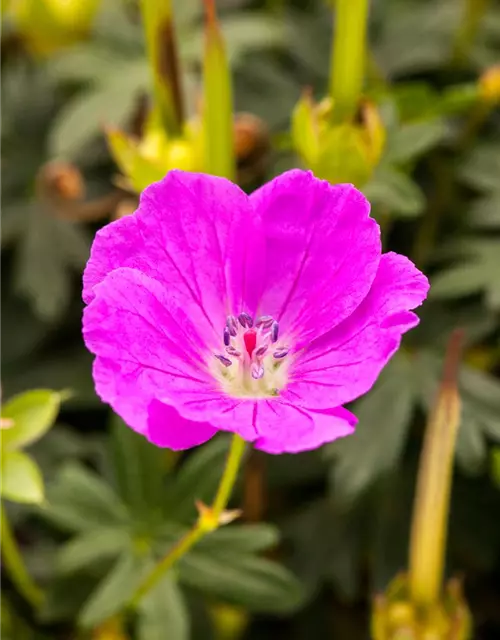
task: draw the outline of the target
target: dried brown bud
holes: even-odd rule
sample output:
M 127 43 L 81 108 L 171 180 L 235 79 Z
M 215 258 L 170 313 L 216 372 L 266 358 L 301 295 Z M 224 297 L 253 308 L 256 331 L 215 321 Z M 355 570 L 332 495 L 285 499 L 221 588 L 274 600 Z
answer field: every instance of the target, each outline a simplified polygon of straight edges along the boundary
M 247 183 L 258 178 L 264 174 L 268 164 L 271 146 L 269 130 L 263 120 L 252 114 L 248 113 L 240 113 L 235 115 L 234 126 L 234 148 L 237 161 L 237 165 L 239 182 L 243 183 Z
M 77 167 L 69 163 L 57 161 L 53 161 L 45 164 L 39 169 L 36 182 L 38 196 L 44 199 L 55 200 L 79 200 L 83 198 L 85 193 L 85 184 L 81 173 Z
M 138 200 L 131 198 L 125 198 L 119 202 L 112 216 L 113 220 L 117 220 L 129 215 L 133 214 L 138 207 Z

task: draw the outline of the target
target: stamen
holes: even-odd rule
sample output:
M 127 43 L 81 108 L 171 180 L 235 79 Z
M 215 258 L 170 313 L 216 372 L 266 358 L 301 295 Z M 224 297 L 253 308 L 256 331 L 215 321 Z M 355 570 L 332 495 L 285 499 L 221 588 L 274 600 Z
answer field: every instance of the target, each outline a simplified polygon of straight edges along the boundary
M 275 359 L 279 359 L 283 358 L 289 353 L 289 349 L 285 347 L 281 347 L 274 351 L 273 356 Z
M 237 357 L 241 356 L 241 352 L 231 345 L 226 347 L 226 352 L 231 355 L 235 357 Z
M 261 379 L 264 375 L 264 368 L 260 365 L 253 363 L 251 369 L 251 374 L 253 379 Z
M 227 346 L 230 344 L 231 335 L 230 334 L 229 328 L 226 326 L 224 329 L 223 333 L 223 337 L 224 345 Z
M 237 321 L 235 317 L 231 315 L 229 315 L 226 321 L 227 327 L 231 336 L 235 337 L 237 334 Z
M 279 326 L 278 322 L 274 321 L 271 326 L 271 341 L 272 343 L 276 343 L 278 339 L 279 331 Z
M 261 316 L 257 321 L 256 325 L 254 325 L 258 328 L 260 327 L 267 328 L 271 327 L 275 319 L 271 316 Z
M 255 355 L 259 357 L 263 356 L 266 352 L 268 348 L 268 346 L 270 345 L 266 344 L 261 346 L 255 351 Z
M 223 355 L 219 354 L 215 355 L 215 356 L 224 366 L 228 367 L 232 365 L 232 361 L 228 358 Z
M 238 319 L 240 323 L 243 328 L 251 328 L 253 325 L 253 319 L 250 315 L 245 312 L 242 312 L 238 317 Z

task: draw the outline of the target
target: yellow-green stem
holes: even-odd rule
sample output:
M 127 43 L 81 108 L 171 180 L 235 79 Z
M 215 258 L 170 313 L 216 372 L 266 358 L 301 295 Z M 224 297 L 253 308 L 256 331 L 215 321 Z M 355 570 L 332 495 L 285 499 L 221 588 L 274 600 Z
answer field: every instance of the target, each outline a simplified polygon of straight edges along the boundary
M 480 26 L 481 21 L 486 11 L 489 0 L 465 0 L 464 12 L 458 29 L 456 33 L 453 46 L 452 59 L 453 64 L 460 65 L 466 60 L 476 37 Z
M 438 602 L 442 589 L 451 485 L 455 445 L 460 417 L 460 402 L 457 387 L 457 376 L 463 336 L 463 332 L 456 332 L 449 341 L 441 386 L 427 426 L 419 468 L 411 532 L 409 566 L 409 581 L 411 600 L 425 611 Z
M 136 606 L 144 595 L 149 591 L 160 581 L 164 574 L 198 542 L 206 535 L 220 526 L 221 522 L 221 517 L 228 503 L 237 478 L 240 466 L 245 449 L 245 441 L 239 436 L 235 434 L 232 439 L 231 446 L 212 507 L 208 511 L 208 515 L 201 513 L 196 523 L 170 550 L 158 563 L 139 586 L 134 595 L 131 603 L 132 607 Z
M 172 136 L 178 135 L 182 132 L 183 118 L 183 101 L 176 42 L 171 0 L 141 0 L 141 7 L 148 55 L 153 81 L 155 100 L 165 131 Z
M 218 521 L 222 513 L 225 509 L 228 503 L 234 486 L 236 481 L 240 465 L 244 452 L 246 443 L 240 436 L 234 435 L 232 439 L 230 450 L 226 462 L 225 468 L 212 507 L 212 513 L 215 520 Z
M 1 549 L 4 565 L 10 577 L 18 590 L 34 608 L 38 608 L 43 602 L 43 592 L 33 581 L 26 568 L 23 559 L 19 550 L 6 513 L 3 503 L 1 505 Z
M 227 59 L 223 37 L 217 19 L 215 7 L 215 0 L 205 0 L 206 12 L 206 23 L 205 48 L 203 66 L 203 83 L 204 87 L 203 102 L 203 131 L 205 150 L 205 171 L 234 181 L 236 176 L 236 165 L 234 152 L 233 131 L 233 110 L 231 73 Z
M 334 29 L 330 75 L 330 95 L 334 102 L 333 117 L 336 122 L 350 122 L 354 118 L 363 86 L 366 61 L 366 48 L 368 13 L 368 0 L 336 0 L 335 6 Z

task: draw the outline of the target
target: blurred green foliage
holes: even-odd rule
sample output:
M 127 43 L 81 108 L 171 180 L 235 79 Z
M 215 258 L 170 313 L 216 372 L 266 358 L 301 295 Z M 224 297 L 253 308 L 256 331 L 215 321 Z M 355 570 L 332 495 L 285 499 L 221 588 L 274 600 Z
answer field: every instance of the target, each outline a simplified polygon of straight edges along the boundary
M 234 505 L 242 504 L 247 522 L 232 524 L 212 534 L 190 551 L 125 621 L 120 615 L 144 573 L 196 519 L 195 500 L 212 500 L 228 444 L 223 436 L 184 456 L 156 449 L 114 420 L 93 392 L 90 357 L 81 341 L 81 276 L 93 235 L 101 225 L 131 210 L 145 181 L 140 168 L 160 173 L 185 161 L 195 136 L 186 133 L 187 147 L 165 150 L 166 140 L 145 145 L 152 84 L 136 0 L 101 0 L 90 29 L 80 29 L 41 55 L 29 38 L 44 26 L 39 20 L 17 21 L 12 0 L 5 15 L 2 45 L 2 366 L 3 416 L 15 423 L 2 431 L 2 489 L 4 498 L 26 503 L 43 501 L 42 476 L 48 484 L 43 505 L 4 504 L 31 574 L 47 593 L 39 612 L 29 612 L 8 576 L 3 582 L 2 631 L 6 638 L 222 639 L 283 637 L 359 639 L 367 637 L 369 602 L 407 563 L 408 532 L 423 425 L 437 388 L 445 343 L 456 326 L 466 331 L 466 351 L 459 382 L 463 408 L 458 437 L 449 534 L 448 565 L 450 573 L 463 573 L 478 640 L 497 638 L 500 631 L 500 320 L 500 95 L 486 100 L 479 80 L 500 58 L 500 8 L 499 1 L 481 2 L 481 15 L 472 32 L 464 19 L 475 0 L 372 0 L 364 100 L 375 107 L 385 135 L 379 155 L 359 182 L 382 228 L 384 248 L 408 254 L 431 278 L 431 296 L 420 312 L 421 324 L 409 335 L 372 390 L 352 408 L 360 419 L 356 435 L 307 454 L 277 457 L 252 454 L 240 481 Z M 319 0 L 221 0 L 216 4 L 232 74 L 234 108 L 262 118 L 263 126 L 234 131 L 238 176 L 248 190 L 309 158 L 293 138 L 293 112 L 307 87 L 316 106 L 328 94 L 333 4 Z M 204 29 L 202 2 L 173 2 L 188 126 L 199 122 Z M 72 389 L 53 430 L 62 395 L 56 390 Z M 115 133 L 106 142 L 104 126 Z M 45 170 L 56 160 L 59 172 Z

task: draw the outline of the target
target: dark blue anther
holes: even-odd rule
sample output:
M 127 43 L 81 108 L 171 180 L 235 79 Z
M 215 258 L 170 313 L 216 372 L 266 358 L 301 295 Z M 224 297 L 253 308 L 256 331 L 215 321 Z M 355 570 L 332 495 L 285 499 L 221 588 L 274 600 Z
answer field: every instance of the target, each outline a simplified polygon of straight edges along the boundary
M 279 326 L 278 322 L 274 321 L 271 326 L 271 342 L 273 343 L 277 342 L 279 334 Z
M 289 352 L 289 349 L 287 348 L 279 348 L 273 353 L 273 357 L 276 359 L 280 359 L 285 357 Z
M 227 318 L 226 323 L 228 329 L 231 336 L 236 336 L 237 334 L 238 327 L 237 326 L 237 321 L 235 317 L 231 315 L 230 314 Z
M 263 356 L 266 352 L 268 348 L 268 346 L 269 345 L 265 344 L 256 349 L 255 354 L 255 355 L 259 357 Z
M 240 323 L 243 328 L 251 328 L 253 325 L 253 320 L 251 316 L 245 312 L 242 312 L 238 317 L 238 319 Z
M 274 320 L 275 319 L 271 316 L 262 316 L 257 320 L 256 327 L 269 328 L 273 324 Z
M 215 356 L 223 365 L 227 367 L 231 366 L 232 362 L 231 360 L 223 355 L 218 354 L 218 355 Z
M 229 328 L 227 326 L 224 328 L 223 337 L 224 345 L 227 346 L 230 344 L 231 335 L 230 334 Z

